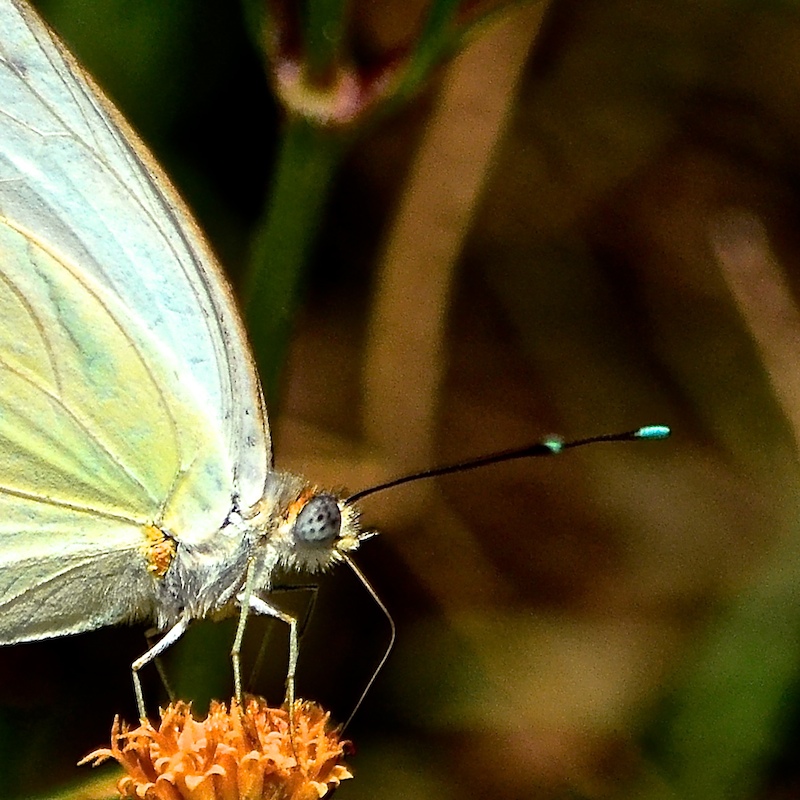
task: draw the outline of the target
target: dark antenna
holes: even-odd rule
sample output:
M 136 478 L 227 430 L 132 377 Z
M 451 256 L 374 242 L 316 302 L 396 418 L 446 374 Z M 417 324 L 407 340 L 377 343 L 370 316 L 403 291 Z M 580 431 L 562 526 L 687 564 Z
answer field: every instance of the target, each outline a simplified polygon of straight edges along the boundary
M 522 458 L 557 455 L 567 450 L 602 442 L 622 442 L 640 440 L 659 440 L 668 438 L 671 432 L 669 427 L 661 425 L 652 425 L 622 433 L 600 435 L 583 439 L 567 441 L 554 437 L 523 447 L 502 451 L 453 464 L 426 470 L 397 478 L 357 492 L 346 499 L 345 503 L 349 505 L 369 495 L 410 482 L 474 469 L 489 465 Z M 390 655 L 396 638 L 396 625 L 388 609 L 366 577 L 348 555 L 340 552 L 340 557 L 347 563 L 388 620 L 390 628 L 390 639 L 378 664 L 341 730 L 348 727 Z
M 622 442 L 640 440 L 659 440 L 668 438 L 671 432 L 669 427 L 661 425 L 648 425 L 629 432 L 600 435 L 582 439 L 566 441 L 553 437 L 525 446 L 498 452 L 452 464 L 425 470 L 396 478 L 386 482 L 359 491 L 347 498 L 344 503 L 350 505 L 372 494 L 410 482 L 475 469 L 494 464 L 524 458 L 557 455 L 567 450 L 603 442 Z

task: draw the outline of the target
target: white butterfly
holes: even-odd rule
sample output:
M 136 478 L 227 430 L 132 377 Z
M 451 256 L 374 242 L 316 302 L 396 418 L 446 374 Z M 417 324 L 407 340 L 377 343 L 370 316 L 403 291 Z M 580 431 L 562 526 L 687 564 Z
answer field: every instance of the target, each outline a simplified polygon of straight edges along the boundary
M 294 476 L 273 471 L 270 438 L 259 382 L 231 292 L 190 215 L 143 145 L 69 54 L 23 0 L 0 0 L 0 645 L 49 638 L 128 621 L 152 620 L 165 635 L 133 665 L 137 703 L 145 714 L 137 671 L 178 639 L 195 618 L 241 613 L 233 654 L 236 691 L 241 692 L 238 656 L 248 612 L 273 615 L 291 626 L 287 699 L 293 700 L 298 644 L 296 620 L 266 599 L 276 567 L 317 571 L 347 557 L 365 537 L 352 506 Z

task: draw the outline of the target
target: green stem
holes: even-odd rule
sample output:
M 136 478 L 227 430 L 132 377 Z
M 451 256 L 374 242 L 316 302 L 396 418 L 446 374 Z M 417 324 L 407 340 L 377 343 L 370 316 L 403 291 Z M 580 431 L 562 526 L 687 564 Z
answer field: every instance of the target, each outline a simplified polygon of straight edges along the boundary
M 311 83 L 324 82 L 330 77 L 333 68 L 339 60 L 348 16 L 347 12 L 348 0 L 307 0 L 305 5 L 304 24 L 304 60 L 307 66 Z
M 255 233 L 245 286 L 245 316 L 268 402 L 274 403 L 278 394 L 278 380 L 288 344 L 292 319 L 296 307 L 305 264 L 313 246 L 331 184 L 343 150 L 343 143 L 338 137 L 301 119 L 293 118 L 287 122 L 279 149 L 271 190 L 264 216 Z
M 457 32 L 455 26 L 456 17 L 461 0 L 436 0 L 431 5 L 426 22 L 407 64 L 404 69 L 400 83 L 393 95 L 391 104 L 393 107 L 404 102 L 415 93 L 430 75 L 431 70 L 441 61 L 444 55 L 454 44 L 454 36 Z

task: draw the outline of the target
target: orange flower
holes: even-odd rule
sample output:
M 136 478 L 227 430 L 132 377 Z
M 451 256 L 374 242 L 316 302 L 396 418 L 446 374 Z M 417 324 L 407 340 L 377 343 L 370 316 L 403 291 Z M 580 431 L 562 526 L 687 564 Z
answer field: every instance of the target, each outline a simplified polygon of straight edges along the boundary
M 328 729 L 329 716 L 313 703 L 295 702 L 290 732 L 289 713 L 284 709 L 269 708 L 262 698 L 248 698 L 242 711 L 236 701 L 232 701 L 230 712 L 223 703 L 213 702 L 206 720 L 194 720 L 188 703 L 177 702 L 164 709 L 158 730 L 145 720 L 138 728 L 130 729 L 117 718 L 112 728 L 112 748 L 94 751 L 81 762 L 97 765 L 110 758 L 116 759 L 128 773 L 118 782 L 118 792 L 127 800 L 319 800 L 351 774 L 341 761 L 347 743 L 339 739 L 338 731 Z

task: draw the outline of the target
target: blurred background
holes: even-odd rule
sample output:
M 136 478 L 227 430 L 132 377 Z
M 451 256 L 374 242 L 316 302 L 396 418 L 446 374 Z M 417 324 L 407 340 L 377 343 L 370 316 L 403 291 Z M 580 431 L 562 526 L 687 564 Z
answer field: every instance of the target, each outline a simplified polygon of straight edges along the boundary
M 350 492 L 404 472 L 524 444 L 549 435 L 580 437 L 658 423 L 674 427 L 668 442 L 600 445 L 556 458 L 509 463 L 378 494 L 363 502 L 363 523 L 382 532 L 357 554 L 358 562 L 397 621 L 398 644 L 347 733 L 357 748 L 340 798 L 800 798 L 800 545 L 797 450 L 800 386 L 797 382 L 800 140 L 800 9 L 788 1 L 482 3 L 418 0 L 323 2 L 144 0 L 40 0 L 39 8 L 151 147 L 197 216 L 242 300 L 268 391 L 277 465 Z M 74 762 L 106 741 L 114 714 L 136 718 L 128 664 L 145 649 L 142 630 L 134 627 L 0 649 L 0 796 L 107 797 Z M 298 691 L 345 720 L 382 655 L 389 635 L 385 620 L 353 575 L 341 569 L 321 577 L 318 601 L 302 642 Z M 179 690 L 202 710 L 210 697 L 229 698 L 231 625 L 202 623 L 174 648 L 165 663 Z M 269 649 L 251 687 L 279 703 L 286 656 L 285 632 L 258 622 L 249 629 L 246 659 L 253 666 L 263 634 Z M 151 707 L 165 698 L 154 673 L 145 677 Z M 285 603 L 302 614 L 309 597 L 295 592 Z

